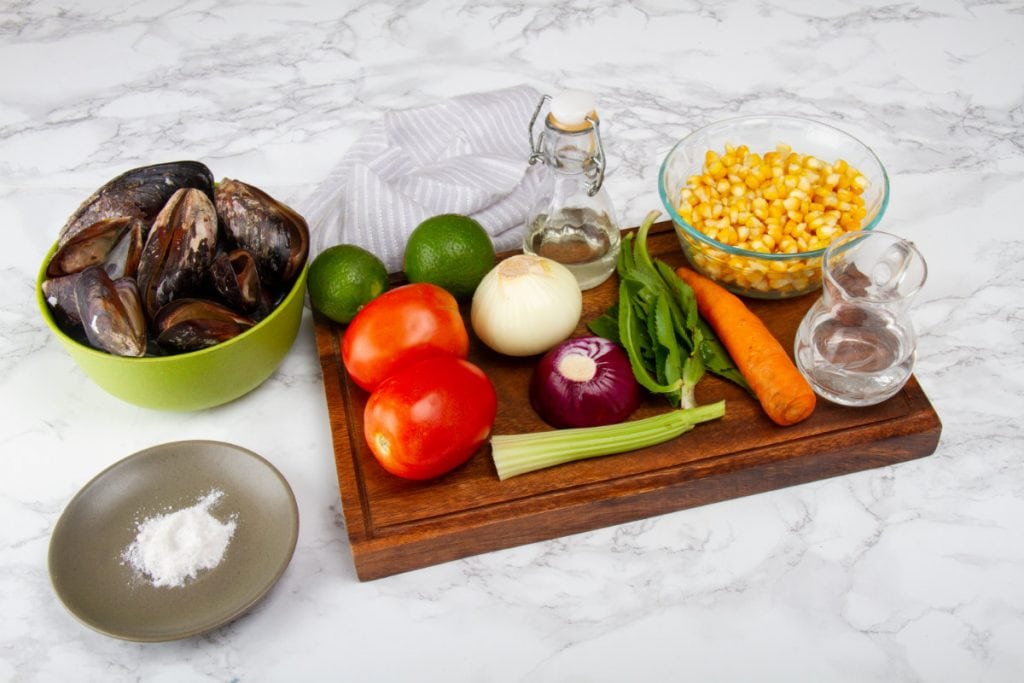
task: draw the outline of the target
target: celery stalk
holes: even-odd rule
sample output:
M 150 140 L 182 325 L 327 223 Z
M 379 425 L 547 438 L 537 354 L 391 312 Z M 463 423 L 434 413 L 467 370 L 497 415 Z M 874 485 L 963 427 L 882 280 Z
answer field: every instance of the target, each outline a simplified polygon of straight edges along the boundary
M 665 442 L 685 433 L 699 423 L 722 417 L 725 412 L 725 401 L 686 409 L 679 409 L 643 419 L 603 426 L 565 429 L 533 433 L 491 436 L 492 456 L 500 479 L 504 480 L 525 473 L 582 459 L 626 452 Z

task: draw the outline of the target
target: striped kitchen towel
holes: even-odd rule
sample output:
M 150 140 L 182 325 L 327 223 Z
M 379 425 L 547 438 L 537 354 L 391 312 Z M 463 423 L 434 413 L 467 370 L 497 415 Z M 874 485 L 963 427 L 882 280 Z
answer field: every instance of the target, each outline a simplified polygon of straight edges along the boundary
M 376 254 L 391 272 L 401 270 L 405 243 L 412 230 L 426 218 L 447 212 L 473 216 L 485 227 L 498 251 L 520 247 L 527 213 L 538 185 L 540 165 L 530 166 L 529 120 L 541 96 L 531 87 L 519 86 L 495 91 L 462 95 L 430 106 L 386 113 L 351 148 L 301 208 L 311 227 L 312 256 L 337 243 L 357 244 Z

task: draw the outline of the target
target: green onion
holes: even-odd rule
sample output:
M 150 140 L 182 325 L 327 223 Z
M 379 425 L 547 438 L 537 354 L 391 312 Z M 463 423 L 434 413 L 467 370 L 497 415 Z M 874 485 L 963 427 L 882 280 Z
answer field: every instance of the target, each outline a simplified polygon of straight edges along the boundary
M 725 412 L 725 401 L 686 409 L 679 409 L 647 418 L 610 425 L 511 435 L 496 435 L 491 438 L 492 455 L 500 480 L 537 470 L 582 459 L 626 452 L 666 442 L 692 429 L 696 424 L 722 417 Z

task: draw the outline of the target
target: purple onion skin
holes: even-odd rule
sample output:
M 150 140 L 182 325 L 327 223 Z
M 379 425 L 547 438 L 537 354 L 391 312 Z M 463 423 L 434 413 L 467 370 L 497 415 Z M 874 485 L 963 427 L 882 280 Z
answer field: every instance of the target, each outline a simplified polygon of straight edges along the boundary
M 618 423 L 626 419 L 639 405 L 642 398 L 641 389 L 633 374 L 627 354 L 621 347 L 602 337 L 589 336 L 569 339 L 550 350 L 541 358 L 534 370 L 530 386 L 531 407 L 549 424 L 558 428 L 587 427 Z M 566 377 L 560 369 L 566 360 L 580 362 L 586 367 L 589 363 L 581 358 L 569 359 L 572 355 L 592 359 L 595 371 L 591 379 L 583 381 Z

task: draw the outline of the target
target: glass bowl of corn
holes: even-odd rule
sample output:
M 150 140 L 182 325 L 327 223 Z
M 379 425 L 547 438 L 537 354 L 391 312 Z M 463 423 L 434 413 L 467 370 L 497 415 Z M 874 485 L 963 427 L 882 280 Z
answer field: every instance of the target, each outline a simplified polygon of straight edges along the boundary
M 797 297 L 821 287 L 821 259 L 826 247 L 834 238 L 851 231 L 872 229 L 880 222 L 889 201 L 889 180 L 883 165 L 871 149 L 852 136 L 832 126 L 809 119 L 779 115 L 739 117 L 714 123 L 689 134 L 675 145 L 664 160 L 659 173 L 659 195 L 674 224 L 685 256 L 695 269 L 738 295 L 766 299 Z

